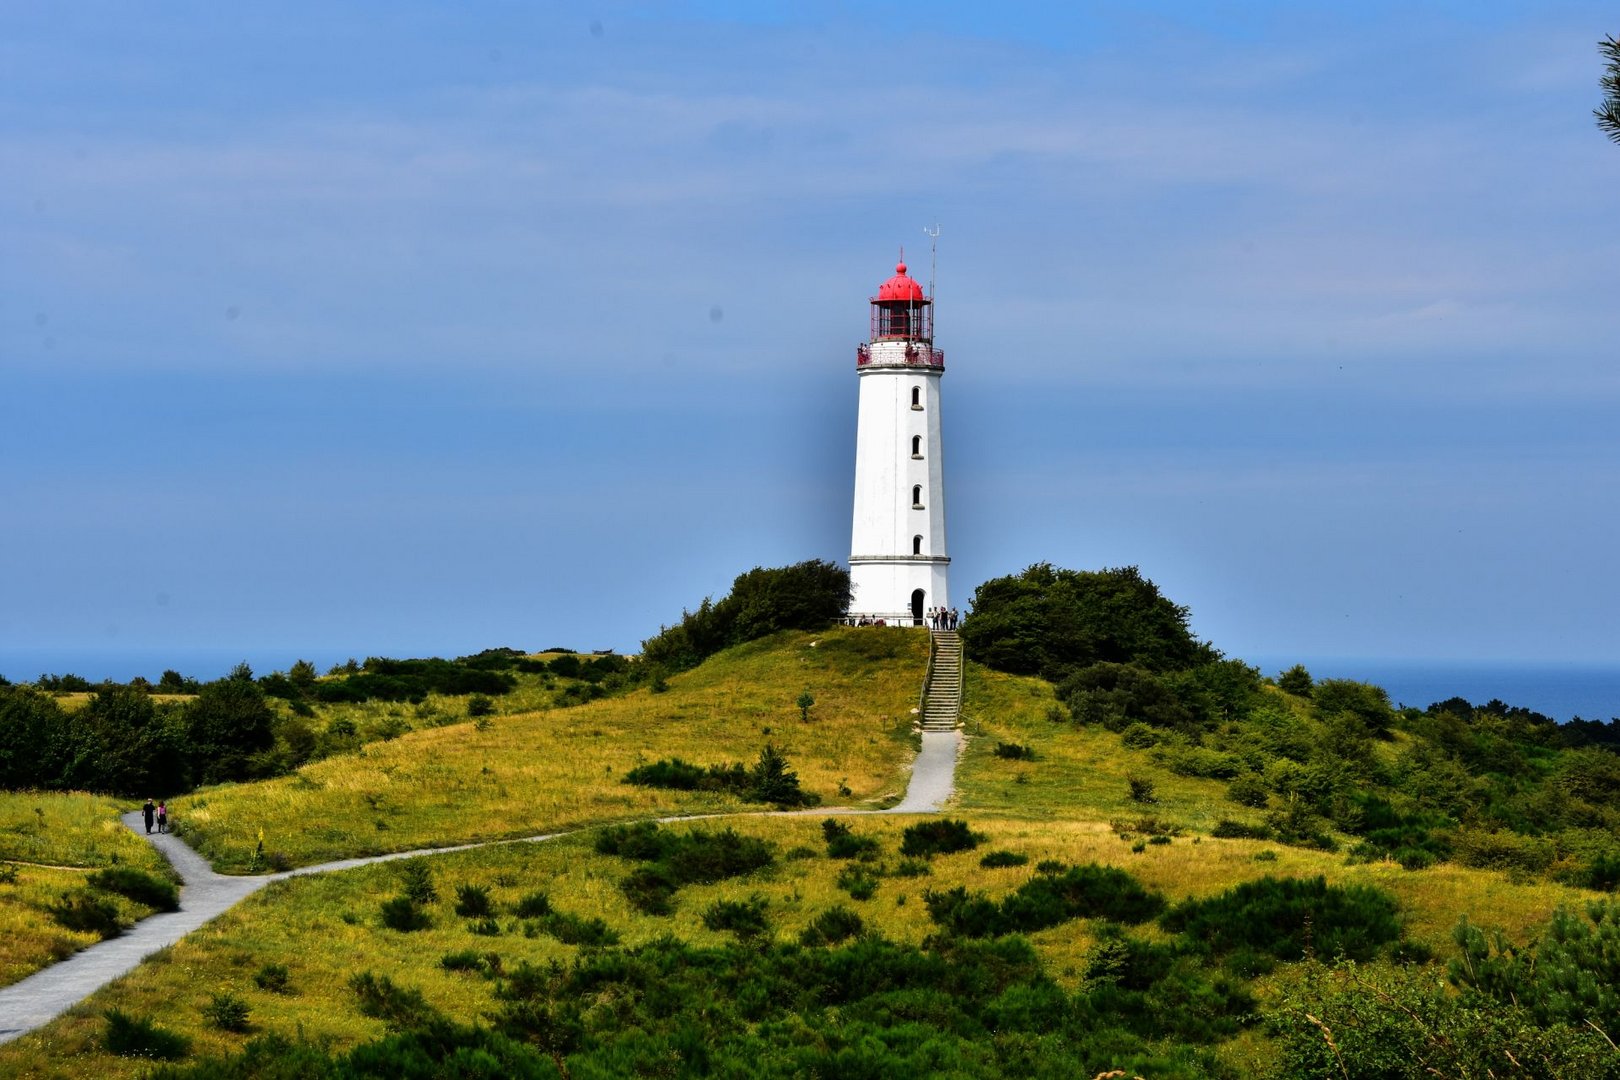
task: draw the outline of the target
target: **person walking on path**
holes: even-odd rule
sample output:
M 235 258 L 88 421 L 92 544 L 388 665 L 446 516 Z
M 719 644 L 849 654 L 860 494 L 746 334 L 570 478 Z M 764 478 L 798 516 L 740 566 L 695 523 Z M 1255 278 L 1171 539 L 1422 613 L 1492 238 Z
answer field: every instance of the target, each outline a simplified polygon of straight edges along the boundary
M 159 802 L 156 811 L 156 815 L 159 833 L 167 833 L 168 815 L 166 806 L 166 802 Z
M 142 814 L 145 826 L 145 830 L 147 834 L 151 833 L 153 829 L 155 809 L 153 801 L 149 798 L 145 802 L 142 808 Z

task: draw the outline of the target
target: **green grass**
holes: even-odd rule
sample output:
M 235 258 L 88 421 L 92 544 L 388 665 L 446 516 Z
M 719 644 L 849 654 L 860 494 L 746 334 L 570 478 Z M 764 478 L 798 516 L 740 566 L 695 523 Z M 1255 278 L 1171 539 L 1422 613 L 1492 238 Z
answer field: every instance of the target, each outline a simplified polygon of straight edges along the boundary
M 1022 817 L 1090 820 L 1104 822 L 1152 816 L 1185 829 L 1207 833 L 1221 818 L 1258 822 L 1260 814 L 1226 799 L 1224 781 L 1178 776 L 1154 761 L 1150 753 L 1125 747 L 1119 734 L 1052 718 L 1051 711 L 1058 707 L 1051 685 L 1041 679 L 1008 675 L 969 663 L 965 675 L 963 714 L 968 743 L 957 773 L 958 809 Z M 1151 780 L 1157 802 L 1147 805 L 1131 800 L 1127 776 Z M 993 753 L 998 743 L 1017 743 L 1034 751 L 1034 760 L 1000 758 Z
M 205 789 L 171 803 L 177 830 L 221 871 L 251 871 L 261 829 L 268 865 L 307 865 L 344 857 L 520 836 L 605 822 L 683 813 L 743 810 L 734 796 L 635 787 L 621 781 L 630 768 L 677 755 L 696 764 L 753 760 L 767 741 L 785 750 L 805 789 L 820 795 L 827 804 L 874 805 L 902 794 L 912 749 L 911 718 L 926 661 L 927 636 L 900 630 L 842 628 L 817 634 L 785 633 L 727 651 L 691 672 L 670 678 L 666 693 L 647 689 L 570 708 L 495 717 L 483 730 L 469 722 L 430 728 L 307 765 L 291 775 L 262 782 Z M 807 688 L 817 699 L 809 722 L 802 721 L 795 700 Z
M 118 818 L 121 811 L 134 808 L 110 798 L 79 793 L 0 792 L 0 864 L 15 868 L 16 881 L 0 884 L 0 986 L 10 984 L 97 941 L 94 935 L 66 930 L 51 920 L 45 909 L 65 893 L 82 887 L 92 871 L 112 866 L 129 866 L 159 875 L 169 875 L 168 865 L 150 844 L 124 827 Z M 126 924 L 151 913 L 153 909 L 111 896 Z

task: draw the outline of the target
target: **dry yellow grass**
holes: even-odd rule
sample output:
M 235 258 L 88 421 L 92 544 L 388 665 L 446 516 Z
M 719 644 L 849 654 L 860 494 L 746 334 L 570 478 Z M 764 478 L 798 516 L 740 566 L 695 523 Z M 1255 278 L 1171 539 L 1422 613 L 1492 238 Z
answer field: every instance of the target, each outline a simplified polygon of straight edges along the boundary
M 304 865 L 350 856 L 511 837 L 613 820 L 740 809 L 737 800 L 717 795 L 653 790 L 622 783 L 627 770 L 662 758 L 680 757 L 697 764 L 753 760 L 768 740 L 785 749 L 805 788 L 831 803 L 875 804 L 902 794 L 911 750 L 911 721 L 926 661 L 927 635 L 896 629 L 840 628 L 819 634 L 785 633 L 728 651 L 692 672 L 671 678 L 664 694 L 645 690 L 576 707 L 495 718 L 483 731 L 471 722 L 429 729 L 306 766 L 290 776 L 253 784 L 225 785 L 176 800 L 172 808 L 181 833 L 221 870 L 248 870 L 262 829 L 266 851 L 274 861 Z M 816 699 L 808 723 L 802 722 L 794 700 L 807 688 Z

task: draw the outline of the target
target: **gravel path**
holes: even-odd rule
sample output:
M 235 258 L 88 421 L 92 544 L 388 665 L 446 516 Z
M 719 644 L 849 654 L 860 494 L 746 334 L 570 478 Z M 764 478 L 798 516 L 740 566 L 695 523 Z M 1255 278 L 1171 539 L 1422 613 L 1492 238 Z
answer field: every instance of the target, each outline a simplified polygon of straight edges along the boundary
M 146 836 L 181 876 L 180 911 L 149 916 L 119 937 L 99 942 L 0 991 L 0 1045 L 43 1025 L 134 968 L 147 956 L 178 941 L 271 882 L 289 877 L 344 870 L 386 861 L 513 843 L 540 842 L 563 836 L 565 831 L 523 838 L 423 849 L 335 861 L 274 874 L 249 877 L 219 874 L 176 835 L 151 833 Z M 904 800 L 883 814 L 938 813 L 953 792 L 954 772 L 961 741 L 960 732 L 923 732 L 921 750 L 914 764 Z M 144 828 L 140 811 L 133 811 L 121 817 L 127 827 L 139 834 Z

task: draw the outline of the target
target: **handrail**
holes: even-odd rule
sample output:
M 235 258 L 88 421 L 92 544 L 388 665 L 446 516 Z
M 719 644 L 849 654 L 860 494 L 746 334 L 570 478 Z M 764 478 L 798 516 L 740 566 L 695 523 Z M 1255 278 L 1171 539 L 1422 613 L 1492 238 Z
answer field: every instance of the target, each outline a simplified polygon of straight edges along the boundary
M 938 644 L 931 632 L 928 640 L 930 644 L 928 661 L 925 670 L 925 675 L 920 693 L 918 711 L 919 723 L 926 721 L 926 714 L 927 700 L 932 681 Z

